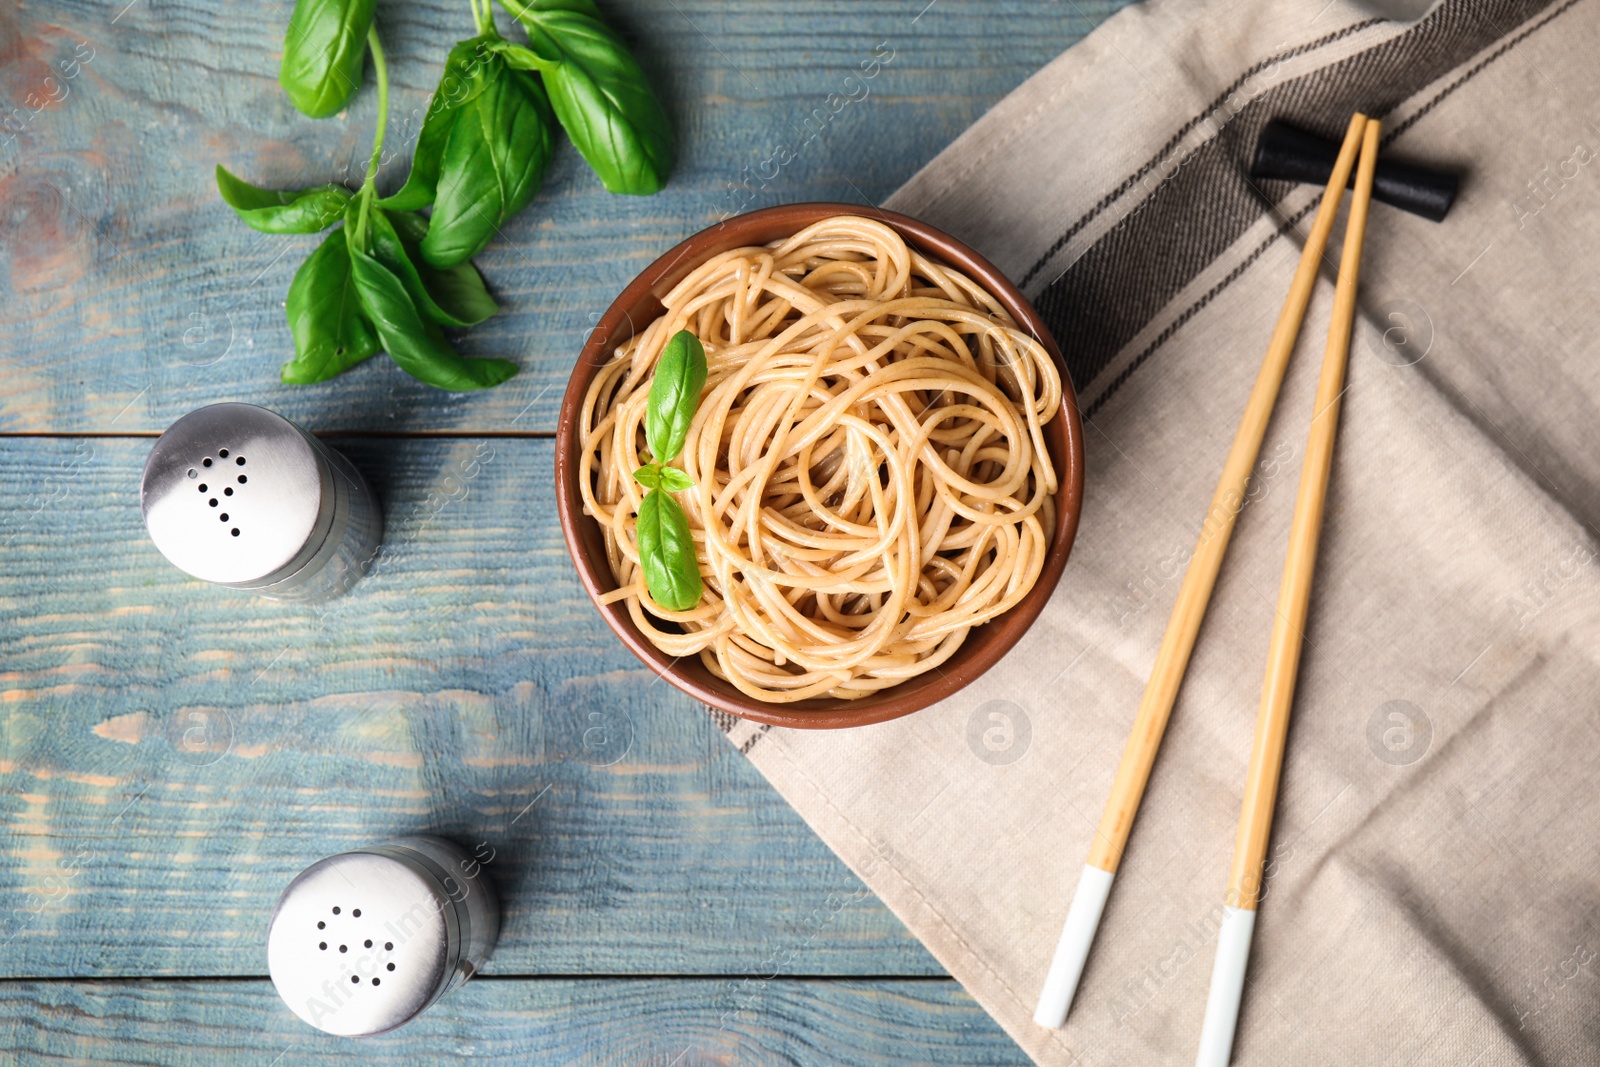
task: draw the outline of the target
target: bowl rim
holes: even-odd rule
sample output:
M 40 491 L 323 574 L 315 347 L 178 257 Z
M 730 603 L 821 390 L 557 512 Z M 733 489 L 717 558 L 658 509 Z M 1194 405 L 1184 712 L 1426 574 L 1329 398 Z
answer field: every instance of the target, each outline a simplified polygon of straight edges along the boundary
M 1081 510 L 1084 469 L 1082 429 L 1076 394 L 1059 347 L 1031 303 L 999 269 L 963 242 L 911 216 L 857 204 L 817 201 L 780 205 L 731 216 L 693 234 L 654 260 L 617 296 L 589 334 L 573 368 L 560 409 L 555 438 L 555 485 L 558 515 L 565 545 L 589 599 L 613 632 L 640 661 L 679 690 L 717 710 L 767 726 L 809 729 L 838 729 L 884 722 L 924 709 L 960 691 L 1000 661 L 1037 619 L 1058 583 L 1074 542 Z M 887 223 L 921 253 L 966 274 L 996 297 L 1016 321 L 1046 348 L 1062 377 L 1062 410 L 1045 428 L 1050 444 L 1059 439 L 1056 529 L 1038 581 L 1016 606 L 970 632 L 965 643 L 943 667 L 866 697 L 850 700 L 819 698 L 790 704 L 761 702 L 710 675 L 695 656 L 691 667 L 706 675 L 704 680 L 678 667 L 679 660 L 660 651 L 636 628 L 622 601 L 602 605 L 599 598 L 617 587 L 606 558 L 592 558 L 582 542 L 583 523 L 598 536 L 601 527 L 585 513 L 576 479 L 581 438 L 577 421 L 589 383 L 617 347 L 655 318 L 634 324 L 631 313 L 644 300 L 661 297 L 702 262 L 724 250 L 767 243 L 749 234 L 786 227 L 789 235 L 835 215 L 854 215 Z

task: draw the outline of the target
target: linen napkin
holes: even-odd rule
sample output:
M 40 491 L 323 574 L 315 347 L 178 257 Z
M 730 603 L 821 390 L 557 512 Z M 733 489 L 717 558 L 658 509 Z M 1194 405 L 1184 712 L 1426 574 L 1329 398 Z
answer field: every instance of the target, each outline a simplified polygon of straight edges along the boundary
M 1049 609 L 1001 665 L 943 705 L 895 722 L 846 732 L 783 731 L 720 717 L 730 739 L 1039 1064 L 1189 1064 L 1195 1055 L 1286 537 L 1331 303 L 1332 266 L 1320 281 L 1178 703 L 1067 1027 L 1042 1030 L 1030 1016 L 1184 567 L 1300 250 L 1318 189 L 1251 182 L 1247 163 L 1262 125 L 1279 117 L 1337 139 L 1355 109 L 1383 119 L 1386 154 L 1464 173 L 1461 197 L 1442 225 L 1374 205 L 1362 275 L 1361 303 L 1277 818 L 1235 1050 L 1236 1064 L 1599 1064 L 1600 678 L 1595 523 L 1600 514 L 1600 63 L 1600 4 L 1575 0 L 1447 0 L 1406 21 L 1345 0 L 1158 0 L 1124 10 L 1008 97 L 887 202 L 967 240 L 1024 286 L 1061 343 L 1086 416 L 1087 480 L 1080 534 Z

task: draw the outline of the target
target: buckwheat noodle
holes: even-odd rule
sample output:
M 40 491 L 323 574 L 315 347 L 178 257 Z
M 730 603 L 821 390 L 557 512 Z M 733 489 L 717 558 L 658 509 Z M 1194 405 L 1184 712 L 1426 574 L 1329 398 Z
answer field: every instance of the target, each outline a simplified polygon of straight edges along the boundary
M 970 630 L 1014 606 L 1034 587 L 1053 536 L 1057 480 L 1040 429 L 1061 409 L 1061 379 L 1044 347 L 1017 326 L 993 295 L 960 273 L 924 258 L 883 222 L 843 215 L 824 220 L 783 241 L 721 253 L 698 268 L 664 297 L 665 313 L 623 345 L 592 381 L 580 412 L 583 442 L 579 479 L 586 511 L 602 525 L 616 588 L 604 601 L 624 600 L 635 624 L 657 648 L 674 657 L 699 655 L 709 671 L 763 702 L 862 697 L 935 668 L 957 651 Z M 646 461 L 644 410 L 656 360 L 668 339 L 682 328 L 701 339 L 709 376 L 679 463 L 696 484 L 676 496 L 689 517 L 706 592 L 694 610 L 670 612 L 650 599 L 638 560 L 634 518 L 645 491 L 630 475 Z

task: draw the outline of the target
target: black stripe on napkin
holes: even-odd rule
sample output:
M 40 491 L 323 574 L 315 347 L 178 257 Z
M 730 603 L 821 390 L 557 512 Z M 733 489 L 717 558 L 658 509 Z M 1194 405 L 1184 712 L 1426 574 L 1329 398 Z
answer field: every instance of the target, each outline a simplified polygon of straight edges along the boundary
M 1336 139 L 1357 109 L 1378 118 L 1527 21 L 1555 0 L 1446 0 L 1408 30 L 1361 53 L 1276 86 L 1249 103 L 1194 152 L 1141 205 L 1098 240 L 1039 295 L 1035 305 L 1065 353 L 1069 371 L 1081 392 L 1179 291 L 1222 254 L 1292 187 L 1286 183 L 1253 183 L 1248 176 L 1249 160 L 1262 127 L 1276 117 Z M 1265 250 L 1262 246 L 1190 310 L 1135 361 L 1139 364 Z M 1091 417 L 1136 367 L 1130 366 L 1085 412 Z M 1447 96 L 1488 65 L 1487 59 L 1440 92 Z M 1577 2 L 1569 0 L 1540 26 Z
M 1320 49 L 1360 31 L 1387 21 L 1378 17 L 1356 23 L 1307 43 L 1272 55 L 1250 67 L 1211 101 L 1205 109 L 1184 123 L 1155 154 L 1067 229 L 1038 259 L 1017 285 L 1024 289 L 1063 250 L 1070 240 L 1151 174 L 1177 150 L 1185 138 L 1205 121 L 1220 113 L 1228 101 L 1250 81 L 1276 65 Z

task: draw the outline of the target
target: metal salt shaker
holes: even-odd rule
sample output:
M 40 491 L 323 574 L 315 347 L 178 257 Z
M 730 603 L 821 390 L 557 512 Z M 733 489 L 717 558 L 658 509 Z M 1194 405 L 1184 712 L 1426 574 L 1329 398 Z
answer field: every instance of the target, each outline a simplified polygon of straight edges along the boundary
M 141 487 L 142 512 L 151 538 L 168 561 L 197 578 L 279 600 L 321 600 L 346 591 L 369 567 L 382 533 L 382 514 L 361 474 L 341 455 L 278 414 L 253 404 L 223 403 L 200 408 L 178 419 L 157 441 L 145 463 Z
M 409 1021 L 479 971 L 499 935 L 498 899 L 482 867 L 493 857 L 471 856 L 452 843 L 435 837 L 410 837 L 322 859 L 297 876 L 283 893 L 272 916 L 267 939 L 268 970 L 279 995 L 300 1018 L 323 1032 L 361 1038 L 390 1031 Z

